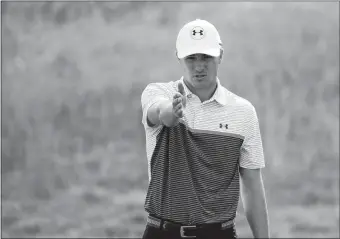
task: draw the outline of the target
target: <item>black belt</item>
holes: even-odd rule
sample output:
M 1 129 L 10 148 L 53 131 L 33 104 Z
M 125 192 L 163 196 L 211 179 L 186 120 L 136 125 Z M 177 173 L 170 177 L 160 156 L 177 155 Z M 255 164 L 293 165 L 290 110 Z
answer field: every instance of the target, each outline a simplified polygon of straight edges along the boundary
M 167 231 L 174 230 L 179 230 L 182 238 L 196 238 L 196 235 L 197 231 L 201 229 L 206 230 L 223 230 L 234 227 L 234 220 L 226 221 L 228 222 L 218 223 L 197 224 L 195 225 L 185 225 L 178 223 L 173 222 L 149 215 L 147 219 L 147 224 L 156 228 Z

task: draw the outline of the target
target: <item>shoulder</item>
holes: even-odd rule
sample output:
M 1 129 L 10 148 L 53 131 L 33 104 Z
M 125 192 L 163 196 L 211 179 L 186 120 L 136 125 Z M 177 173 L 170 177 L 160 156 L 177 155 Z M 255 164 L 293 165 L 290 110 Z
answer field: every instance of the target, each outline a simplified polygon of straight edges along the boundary
M 168 82 L 154 82 L 147 84 L 143 92 L 150 91 L 160 92 L 161 91 L 165 93 L 171 93 L 176 90 L 177 85 L 177 81 L 172 81 Z
M 245 125 L 254 125 L 258 124 L 258 119 L 255 107 L 254 106 L 250 101 L 226 89 L 226 94 L 228 105 L 231 105 L 232 112 L 236 115 L 237 115 L 241 118 Z
M 255 111 L 255 108 L 253 104 L 248 100 L 243 97 L 240 96 L 223 87 L 224 92 L 226 99 L 227 104 L 238 110 L 244 111 L 246 113 L 251 113 Z

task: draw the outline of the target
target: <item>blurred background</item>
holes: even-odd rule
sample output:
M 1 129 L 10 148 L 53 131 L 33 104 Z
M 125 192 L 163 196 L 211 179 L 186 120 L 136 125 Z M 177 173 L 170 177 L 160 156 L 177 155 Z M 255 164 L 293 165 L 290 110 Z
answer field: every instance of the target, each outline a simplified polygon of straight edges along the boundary
M 222 84 L 231 91 L 251 101 L 256 108 L 259 118 L 267 166 L 263 171 L 269 210 L 271 233 L 273 237 L 339 237 L 339 3 L 287 3 L 251 3 L 119 2 L 2 2 L 2 156 L 2 237 L 141 237 L 145 228 L 146 214 L 143 207 L 148 184 L 144 129 L 141 123 L 141 93 L 148 83 L 173 81 L 181 78 L 181 69 L 175 57 L 175 43 L 178 31 L 186 22 L 199 18 L 212 22 L 219 31 L 226 50 L 219 74 Z M 241 203 L 236 224 L 239 237 L 252 237 Z

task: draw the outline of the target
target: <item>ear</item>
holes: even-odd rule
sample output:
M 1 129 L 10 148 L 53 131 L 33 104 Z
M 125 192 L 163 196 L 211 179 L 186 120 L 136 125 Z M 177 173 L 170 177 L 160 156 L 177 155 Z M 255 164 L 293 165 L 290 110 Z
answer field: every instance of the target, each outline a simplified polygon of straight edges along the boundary
M 177 50 L 175 51 L 176 57 L 178 60 L 179 61 L 181 59 L 179 59 Z
M 219 60 L 219 64 L 222 62 L 223 58 L 224 49 L 221 47 L 220 52 Z

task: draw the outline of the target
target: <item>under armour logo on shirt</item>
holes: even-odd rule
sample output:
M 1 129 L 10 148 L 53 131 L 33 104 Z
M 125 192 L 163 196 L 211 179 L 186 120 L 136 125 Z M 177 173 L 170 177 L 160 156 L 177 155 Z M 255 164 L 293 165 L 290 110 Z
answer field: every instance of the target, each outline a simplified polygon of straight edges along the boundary
M 224 124 L 220 123 L 220 128 L 226 127 L 224 128 L 228 129 L 228 124 Z

